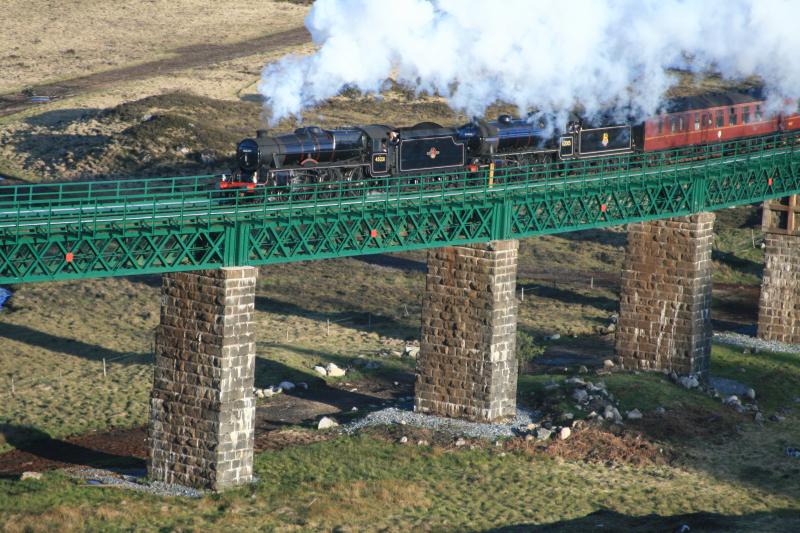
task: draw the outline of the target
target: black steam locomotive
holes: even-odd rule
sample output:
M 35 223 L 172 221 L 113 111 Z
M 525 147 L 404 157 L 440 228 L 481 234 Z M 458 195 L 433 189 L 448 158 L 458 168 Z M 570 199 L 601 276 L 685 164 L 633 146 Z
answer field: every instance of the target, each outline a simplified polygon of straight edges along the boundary
M 256 138 L 245 139 L 238 144 L 236 154 L 237 167 L 230 176 L 224 176 L 219 186 L 224 189 L 253 189 L 261 185 L 277 186 L 366 180 L 373 178 L 412 176 L 416 177 L 456 170 L 476 171 L 489 166 L 492 170 L 523 165 L 630 152 L 634 146 L 631 125 L 614 125 L 599 127 L 584 127 L 583 121 L 576 119 L 569 123 L 565 134 L 560 136 L 548 135 L 546 125 L 501 114 L 495 121 L 476 119 L 460 127 L 446 127 L 430 122 L 423 122 L 411 127 L 396 128 L 378 124 L 325 130 L 315 126 L 299 128 L 294 133 L 271 136 L 264 130 L 258 130 Z

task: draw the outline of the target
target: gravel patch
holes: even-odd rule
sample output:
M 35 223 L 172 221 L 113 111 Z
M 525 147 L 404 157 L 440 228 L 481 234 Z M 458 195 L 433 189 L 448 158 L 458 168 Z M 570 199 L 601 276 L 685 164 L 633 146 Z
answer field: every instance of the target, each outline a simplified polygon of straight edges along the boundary
M 742 333 L 726 332 L 718 333 L 714 332 L 714 341 L 724 344 L 761 351 L 788 353 L 792 353 L 796 354 L 800 353 L 800 345 L 795 344 L 791 344 L 775 341 L 766 341 L 750 335 Z M 752 331 L 753 335 L 756 332 Z
M 348 435 L 366 427 L 374 426 L 399 424 L 445 432 L 457 436 L 463 436 L 476 438 L 495 439 L 503 437 L 513 437 L 525 431 L 528 425 L 540 419 L 540 413 L 518 408 L 515 418 L 504 423 L 479 423 L 419 413 L 406 409 L 394 407 L 390 407 L 381 410 L 372 412 L 363 418 L 342 427 L 342 431 Z
M 75 467 L 63 470 L 72 477 L 84 480 L 90 486 L 119 488 L 138 491 L 160 496 L 173 496 L 193 498 L 199 498 L 205 495 L 204 491 L 176 484 L 169 484 L 158 481 L 147 481 L 143 475 L 119 473 L 113 471 L 100 469 Z

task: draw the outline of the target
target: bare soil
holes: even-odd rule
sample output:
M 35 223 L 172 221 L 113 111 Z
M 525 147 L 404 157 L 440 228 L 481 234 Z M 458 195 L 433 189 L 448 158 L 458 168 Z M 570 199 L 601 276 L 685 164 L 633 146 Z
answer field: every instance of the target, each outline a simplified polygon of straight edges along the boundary
M 247 41 L 224 44 L 199 44 L 182 48 L 174 51 L 175 55 L 158 60 L 95 73 L 62 81 L 31 86 L 23 92 L 0 96 L 0 116 L 12 115 L 39 104 L 31 100 L 32 95 L 47 97 L 51 100 L 77 96 L 85 92 L 101 89 L 114 85 L 135 80 L 147 79 L 155 75 L 164 76 L 174 72 L 267 52 L 308 42 L 310 37 L 305 28 L 300 27 L 251 39 Z

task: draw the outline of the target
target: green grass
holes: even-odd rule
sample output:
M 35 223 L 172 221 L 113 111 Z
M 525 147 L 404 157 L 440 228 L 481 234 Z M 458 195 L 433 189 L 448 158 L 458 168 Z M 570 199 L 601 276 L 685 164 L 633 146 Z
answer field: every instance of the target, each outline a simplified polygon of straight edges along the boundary
M 752 485 L 743 479 L 719 479 L 716 472 L 688 468 L 607 466 L 591 463 L 565 462 L 520 452 L 506 453 L 494 448 L 446 452 L 436 449 L 390 443 L 362 435 L 257 455 L 254 468 L 261 481 L 254 485 L 195 500 L 160 498 L 131 492 L 91 488 L 57 474 L 48 474 L 42 482 L 0 481 L 0 522 L 7 531 L 50 528 L 98 530 L 187 530 L 223 527 L 229 530 L 267 529 L 329 531 L 340 526 L 350 531 L 482 531 L 504 526 L 531 525 L 576 520 L 603 509 L 619 514 L 607 526 L 629 522 L 632 517 L 656 514 L 668 517 L 687 513 L 710 512 L 736 517 L 790 509 L 784 520 L 796 519 L 800 502 L 790 494 L 777 493 Z

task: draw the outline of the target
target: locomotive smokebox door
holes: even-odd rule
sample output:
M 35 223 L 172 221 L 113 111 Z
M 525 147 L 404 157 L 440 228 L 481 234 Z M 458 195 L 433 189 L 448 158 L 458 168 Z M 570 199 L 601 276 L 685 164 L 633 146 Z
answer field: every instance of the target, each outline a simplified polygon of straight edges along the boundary
M 559 155 L 562 160 L 572 158 L 574 155 L 574 140 L 572 136 L 563 136 L 560 138 L 559 149 Z

